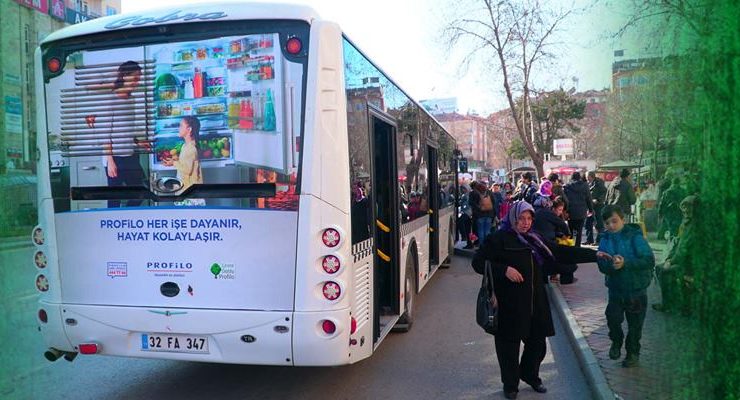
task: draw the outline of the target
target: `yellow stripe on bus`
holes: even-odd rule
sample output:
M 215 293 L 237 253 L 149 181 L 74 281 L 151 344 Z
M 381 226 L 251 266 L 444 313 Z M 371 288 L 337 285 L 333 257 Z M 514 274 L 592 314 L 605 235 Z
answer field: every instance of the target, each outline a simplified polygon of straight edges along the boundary
M 389 227 L 385 225 L 381 222 L 378 220 L 376 220 L 376 225 L 382 230 L 387 233 L 388 233 L 391 231 Z
M 387 255 L 383 253 L 380 249 L 376 249 L 378 256 L 382 259 L 387 262 L 390 262 L 391 258 Z

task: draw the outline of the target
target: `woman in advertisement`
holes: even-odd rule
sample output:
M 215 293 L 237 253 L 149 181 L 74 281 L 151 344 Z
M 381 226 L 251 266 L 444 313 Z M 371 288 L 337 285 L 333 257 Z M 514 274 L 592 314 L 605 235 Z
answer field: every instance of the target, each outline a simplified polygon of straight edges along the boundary
M 167 166 L 174 166 L 177 170 L 177 176 L 181 183 L 184 190 L 194 184 L 199 184 L 203 183 L 202 174 L 199 157 L 198 144 L 200 128 L 200 122 L 197 117 L 191 116 L 186 116 L 180 121 L 179 132 L 179 137 L 184 140 L 184 144 L 181 149 L 179 156 L 175 154 L 171 158 L 163 160 L 163 164 Z
M 136 140 L 132 134 L 130 143 L 119 143 L 118 149 L 114 149 L 114 142 L 112 138 L 106 150 L 104 160 L 107 176 L 108 186 L 142 186 L 146 180 L 138 155 L 134 150 L 136 146 L 146 146 Z M 113 109 L 111 121 L 111 132 L 126 125 L 132 128 L 135 124 L 135 120 L 129 123 L 131 116 L 135 116 L 136 102 L 133 93 L 139 86 L 142 73 L 141 65 L 133 61 L 127 61 L 119 66 L 112 90 L 116 97 L 114 101 L 117 105 Z M 121 206 L 121 200 L 108 200 L 108 208 L 117 208 Z M 140 205 L 142 200 L 128 200 L 126 206 L 131 207 Z

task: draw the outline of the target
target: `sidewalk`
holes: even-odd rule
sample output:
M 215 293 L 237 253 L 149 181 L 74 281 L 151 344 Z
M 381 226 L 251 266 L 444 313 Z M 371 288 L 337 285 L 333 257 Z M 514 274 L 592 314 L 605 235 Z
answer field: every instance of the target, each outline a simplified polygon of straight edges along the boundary
M 29 247 L 33 246 L 31 239 L 30 232 L 28 236 L 13 237 L 7 238 L 0 238 L 0 251 L 16 249 L 25 247 Z
M 595 264 L 581 264 L 576 274 L 578 282 L 572 285 L 551 285 L 556 298 L 561 294 L 570 310 L 557 310 L 571 315 L 577 324 L 571 324 L 573 337 L 584 338 L 596 360 L 599 368 L 591 367 L 591 380 L 597 382 L 605 380 L 609 388 L 617 397 L 625 400 L 650 399 L 672 399 L 674 392 L 692 377 L 684 370 L 679 369 L 686 363 L 681 358 L 685 356 L 681 348 L 671 347 L 681 337 L 691 337 L 680 327 L 688 325 L 682 322 L 683 317 L 654 311 L 650 305 L 660 301 L 660 289 L 654 280 L 648 290 L 648 309 L 641 342 L 642 347 L 639 368 L 621 368 L 621 360 L 611 360 L 608 356 L 610 341 L 604 313 L 607 302 L 607 289 L 604 285 L 604 277 L 598 270 Z M 661 262 L 665 257 L 665 243 L 651 242 L 657 261 Z M 580 359 L 592 357 L 587 354 Z M 626 352 L 622 348 L 622 359 Z M 623 325 L 626 335 L 626 321 Z M 588 353 L 589 349 L 579 349 Z M 589 368 L 584 367 L 584 373 Z

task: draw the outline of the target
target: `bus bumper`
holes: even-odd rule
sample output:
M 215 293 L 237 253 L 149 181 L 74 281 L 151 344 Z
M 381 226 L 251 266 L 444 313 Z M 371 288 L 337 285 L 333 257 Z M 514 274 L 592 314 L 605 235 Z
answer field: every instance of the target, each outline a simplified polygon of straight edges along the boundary
M 84 343 L 97 343 L 101 355 L 241 364 L 268 365 L 294 365 L 291 347 L 292 312 L 165 308 L 99 306 L 63 304 L 57 305 L 65 338 L 57 337 L 63 332 L 50 329 L 44 332 L 48 344 L 68 341 L 73 348 L 58 348 L 65 351 L 77 351 L 77 345 Z M 143 335 L 164 337 L 182 335 L 193 337 L 208 338 L 208 351 L 202 353 L 186 352 L 181 348 L 176 350 L 158 351 L 143 348 Z

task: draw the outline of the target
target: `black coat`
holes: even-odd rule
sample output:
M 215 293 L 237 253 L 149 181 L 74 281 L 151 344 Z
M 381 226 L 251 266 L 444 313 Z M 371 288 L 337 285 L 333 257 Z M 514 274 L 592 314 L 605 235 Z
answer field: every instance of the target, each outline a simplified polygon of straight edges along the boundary
M 560 235 L 563 236 L 571 236 L 570 229 L 562 218 L 557 216 L 551 209 L 545 208 L 540 208 L 535 213 L 534 222 L 532 229 L 540 235 L 545 240 L 551 242 L 555 242 L 555 238 Z
M 482 274 L 487 260 L 491 263 L 494 280 L 494 289 L 499 305 L 499 323 L 497 335 L 512 340 L 534 337 L 554 336 L 555 333 L 548 299 L 544 285 L 544 267 L 537 264 L 530 249 L 518 240 L 514 232 L 499 230 L 486 237 L 484 243 L 476 253 L 471 264 L 477 273 Z M 569 263 L 596 262 L 595 250 L 562 246 L 550 245 L 557 262 Z M 515 268 L 524 278 L 524 283 L 513 283 L 504 275 L 508 266 Z
M 607 192 L 607 188 L 603 179 L 596 177 L 589 184 L 590 194 L 591 194 L 593 205 L 596 207 L 600 207 L 604 205 Z M 601 216 L 597 216 L 597 218 L 601 218 Z
M 566 195 L 568 199 L 568 213 L 571 220 L 581 220 L 586 218 L 588 211 L 593 211 L 592 201 L 588 184 L 585 181 L 579 180 L 567 184 L 564 189 Z
M 610 205 L 616 205 L 622 208 L 623 212 L 626 214 L 631 214 L 631 205 L 635 204 L 636 200 L 636 196 L 632 187 L 629 181 L 620 177 L 616 177 L 610 184 L 607 190 L 605 202 Z

